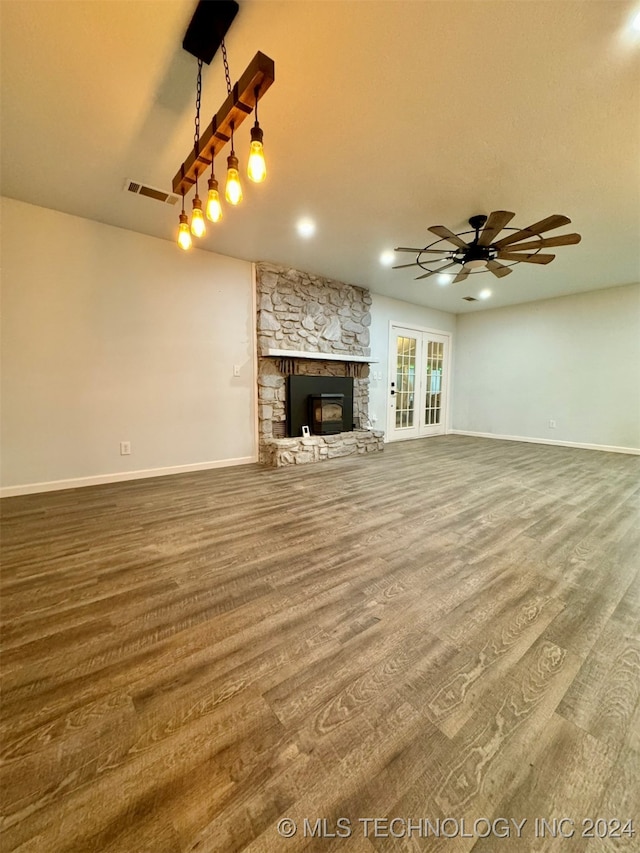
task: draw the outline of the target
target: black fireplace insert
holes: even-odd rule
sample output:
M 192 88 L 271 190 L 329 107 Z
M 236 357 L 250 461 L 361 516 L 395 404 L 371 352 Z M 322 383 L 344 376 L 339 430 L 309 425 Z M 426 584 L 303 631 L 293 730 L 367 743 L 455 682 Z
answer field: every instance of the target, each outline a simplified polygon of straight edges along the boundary
M 334 434 L 343 432 L 343 418 L 344 394 L 313 394 L 308 396 L 309 406 L 309 419 L 311 432 L 317 435 Z
M 290 375 L 287 379 L 287 432 L 290 437 L 302 436 L 302 426 L 307 424 L 312 434 L 321 435 L 352 431 L 354 427 L 353 412 L 353 377 Z

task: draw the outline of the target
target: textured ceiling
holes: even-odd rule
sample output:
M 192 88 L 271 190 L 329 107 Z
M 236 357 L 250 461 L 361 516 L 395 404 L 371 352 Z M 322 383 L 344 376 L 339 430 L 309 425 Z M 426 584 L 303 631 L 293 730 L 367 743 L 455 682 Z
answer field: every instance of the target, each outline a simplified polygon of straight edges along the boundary
M 243 0 L 226 41 L 234 81 L 258 49 L 276 60 L 276 82 L 259 106 L 270 175 L 259 187 L 244 181 L 245 202 L 208 231 L 203 248 L 246 259 L 276 261 L 367 287 L 373 291 L 448 311 L 469 311 L 640 281 L 640 39 L 632 39 L 627 26 L 640 5 L 616 0 L 565 2 L 502 0 L 384 2 Z M 2 0 L 2 190 L 5 195 L 173 241 L 178 210 L 122 191 L 126 177 L 165 189 L 192 145 L 196 63 L 180 46 L 196 0 L 33 2 Z M 556 212 L 570 216 L 573 224 L 553 234 L 578 230 L 583 243 L 557 249 L 557 259 L 548 267 L 519 266 L 503 281 L 484 273 L 460 285 L 441 287 L 434 278 L 417 283 L 411 270 L 392 271 L 379 265 L 380 251 L 399 245 L 421 246 L 432 241 L 426 227 L 439 223 L 461 232 L 469 216 L 497 209 L 514 210 L 513 226 L 523 227 Z M 203 110 L 207 123 L 226 95 L 219 53 L 203 74 Z M 295 232 L 295 221 L 304 214 L 317 221 L 316 236 L 304 241 Z M 489 300 L 471 305 L 461 300 L 487 286 L 493 291 Z M 238 132 L 236 149 L 246 159 L 248 123 Z

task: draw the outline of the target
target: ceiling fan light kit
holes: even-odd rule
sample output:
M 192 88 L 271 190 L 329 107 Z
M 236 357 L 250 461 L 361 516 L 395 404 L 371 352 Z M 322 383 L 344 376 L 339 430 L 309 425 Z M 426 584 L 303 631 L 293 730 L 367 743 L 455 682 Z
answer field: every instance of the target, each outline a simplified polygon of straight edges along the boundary
M 200 0 L 183 41 L 183 47 L 198 59 L 194 143 L 193 147 L 173 179 L 173 191 L 182 198 L 182 209 L 179 217 L 178 244 L 184 251 L 192 247 L 191 234 L 201 239 L 206 233 L 206 225 L 198 189 L 198 179 L 210 165 L 211 169 L 205 213 L 208 220 L 216 224 L 222 219 L 223 213 L 214 167 L 214 159 L 229 142 L 231 150 L 227 160 L 225 196 L 228 203 L 235 206 L 243 200 L 238 158 L 234 149 L 234 133 L 247 117 L 254 111 L 255 119 L 251 132 L 247 172 L 249 179 L 256 183 L 264 182 L 267 173 L 263 142 L 264 135 L 258 120 L 258 102 L 275 80 L 275 67 L 272 59 L 258 51 L 233 87 L 231 83 L 224 37 L 238 10 L 236 0 Z M 210 63 L 219 46 L 222 52 L 228 96 L 204 132 L 200 134 L 200 116 L 203 62 Z M 195 186 L 195 190 L 189 240 L 184 227 L 188 220 L 184 206 L 185 195 Z
M 467 239 L 471 231 L 466 231 L 456 234 L 443 225 L 432 226 L 428 230 L 439 238 L 423 248 L 399 247 L 394 251 L 415 254 L 415 261 L 408 264 L 398 264 L 392 269 L 401 269 L 416 266 L 426 271 L 415 279 L 421 280 L 440 273 L 452 276 L 453 284 L 465 281 L 469 276 L 490 272 L 499 279 L 512 273 L 512 267 L 519 263 L 548 264 L 555 258 L 554 254 L 539 253 L 542 248 L 578 244 L 582 236 L 576 233 L 544 238 L 542 234 L 568 224 L 572 221 L 566 216 L 556 214 L 520 230 L 507 226 L 516 214 L 508 211 L 493 211 L 488 217 L 482 214 L 472 216 L 468 221 L 475 234 L 471 240 Z M 444 272 L 456 266 L 460 267 L 457 274 Z M 455 248 L 435 248 L 447 242 Z M 504 230 L 513 232 L 496 240 Z

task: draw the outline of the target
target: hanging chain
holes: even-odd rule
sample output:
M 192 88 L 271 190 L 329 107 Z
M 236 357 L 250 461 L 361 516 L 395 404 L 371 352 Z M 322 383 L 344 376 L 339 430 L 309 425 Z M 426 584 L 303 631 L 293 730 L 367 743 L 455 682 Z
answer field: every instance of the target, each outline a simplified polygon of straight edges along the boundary
M 203 61 L 199 58 L 198 63 L 197 85 L 196 92 L 196 107 L 195 122 L 194 145 L 197 153 L 199 153 L 200 123 L 201 94 L 202 88 L 202 81 L 201 83 Z
M 227 89 L 227 93 L 231 94 L 232 89 L 228 62 L 226 48 L 225 43 L 223 38 L 221 42 L 221 47 L 223 59 L 225 74 Z

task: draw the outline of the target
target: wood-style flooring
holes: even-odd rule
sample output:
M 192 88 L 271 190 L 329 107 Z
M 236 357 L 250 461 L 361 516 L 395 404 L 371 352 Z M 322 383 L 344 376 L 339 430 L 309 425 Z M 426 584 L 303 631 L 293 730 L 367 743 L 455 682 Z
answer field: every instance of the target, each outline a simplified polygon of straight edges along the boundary
M 640 457 L 454 436 L 390 445 L 381 453 L 276 471 L 249 466 L 7 499 L 2 502 L 2 850 L 24 853 L 250 853 L 427 851 L 493 853 L 640 851 Z M 534 821 L 572 820 L 559 825 L 567 838 L 536 837 Z M 297 834 L 285 839 L 276 828 L 283 817 L 297 822 Z M 506 838 L 500 818 L 526 825 Z M 602 839 L 582 837 L 596 819 Z M 632 838 L 621 830 L 634 819 Z M 497 821 L 486 839 L 486 821 Z

